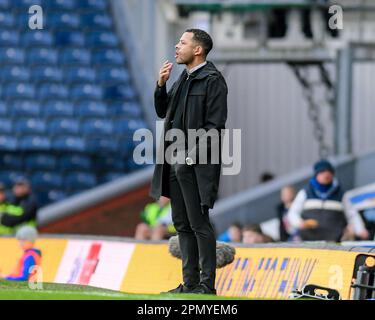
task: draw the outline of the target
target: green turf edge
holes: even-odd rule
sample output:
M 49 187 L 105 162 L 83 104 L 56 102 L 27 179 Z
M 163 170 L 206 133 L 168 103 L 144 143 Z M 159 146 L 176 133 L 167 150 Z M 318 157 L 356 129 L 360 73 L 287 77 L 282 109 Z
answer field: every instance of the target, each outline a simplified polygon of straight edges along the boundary
M 239 298 L 208 295 L 184 294 L 132 294 L 89 286 L 65 284 L 43 283 L 42 285 L 43 289 L 30 289 L 27 282 L 16 282 L 0 280 L 0 300 L 240 300 L 249 300 L 246 298 Z

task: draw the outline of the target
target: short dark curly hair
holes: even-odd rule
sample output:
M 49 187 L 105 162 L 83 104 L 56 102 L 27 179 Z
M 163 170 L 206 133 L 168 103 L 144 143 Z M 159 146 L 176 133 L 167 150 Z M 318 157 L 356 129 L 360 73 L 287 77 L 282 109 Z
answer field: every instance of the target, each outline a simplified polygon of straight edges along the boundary
M 213 42 L 211 37 L 208 33 L 203 30 L 199 29 L 191 28 L 192 29 L 187 29 L 185 32 L 193 33 L 193 40 L 197 42 L 203 47 L 204 51 L 204 55 L 207 56 L 213 47 Z

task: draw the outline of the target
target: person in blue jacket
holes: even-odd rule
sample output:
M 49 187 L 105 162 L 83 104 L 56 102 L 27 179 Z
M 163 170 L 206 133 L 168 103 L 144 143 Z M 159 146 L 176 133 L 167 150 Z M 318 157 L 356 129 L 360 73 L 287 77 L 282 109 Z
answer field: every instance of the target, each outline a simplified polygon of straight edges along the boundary
M 16 234 L 16 237 L 23 251 L 23 255 L 19 260 L 13 272 L 7 276 L 3 278 L 3 280 L 14 281 L 28 281 L 33 282 L 37 281 L 38 271 L 37 267 L 41 267 L 41 259 L 42 257 L 41 250 L 35 248 L 34 244 L 38 236 L 38 232 L 34 227 L 30 226 L 24 226 L 19 229 Z

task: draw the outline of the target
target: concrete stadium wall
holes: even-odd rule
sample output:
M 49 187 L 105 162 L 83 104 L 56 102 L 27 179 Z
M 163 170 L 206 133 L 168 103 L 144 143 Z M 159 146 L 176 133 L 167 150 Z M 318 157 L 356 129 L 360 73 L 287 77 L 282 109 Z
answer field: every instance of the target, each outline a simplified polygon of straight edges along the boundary
M 42 282 L 80 284 L 111 289 L 131 293 L 143 293 L 156 294 L 174 287 L 181 282 L 181 262 L 168 253 L 168 246 L 166 242 L 149 242 L 145 243 L 135 242 L 130 239 L 102 237 L 94 239 L 90 237 L 61 237 L 43 237 L 37 241 L 36 246 L 42 250 Z M 236 256 L 233 263 L 217 271 L 216 287 L 219 295 L 231 297 L 286 299 L 294 288 L 300 289 L 306 284 L 314 284 L 338 289 L 343 299 L 351 299 L 350 287 L 353 277 L 357 260 L 369 255 L 375 257 L 375 250 L 370 248 L 332 246 L 323 244 L 307 245 L 263 245 L 247 247 L 239 244 L 236 247 Z M 3 274 L 10 273 L 21 253 L 16 240 L 12 238 L 0 238 L 0 264 Z

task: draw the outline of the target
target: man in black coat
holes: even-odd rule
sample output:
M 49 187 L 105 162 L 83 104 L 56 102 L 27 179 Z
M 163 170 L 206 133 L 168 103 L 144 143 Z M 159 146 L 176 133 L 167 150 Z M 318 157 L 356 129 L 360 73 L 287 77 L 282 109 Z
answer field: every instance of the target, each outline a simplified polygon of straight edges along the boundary
M 221 151 L 222 131 L 225 127 L 227 116 L 227 85 L 222 75 L 211 62 L 205 60 L 213 45 L 211 37 L 204 31 L 197 29 L 189 29 L 184 32 L 176 46 L 176 64 L 185 64 L 186 68 L 168 92 L 166 87 L 173 65 L 166 61 L 160 70 L 159 77 L 154 95 L 156 112 L 159 117 L 165 119 L 161 145 L 158 151 L 158 160 L 156 165 L 151 187 L 150 195 L 156 199 L 162 196 L 170 197 L 171 201 L 173 222 L 178 234 L 182 257 L 183 284 L 170 291 L 174 293 L 192 293 L 215 294 L 216 256 L 216 243 L 214 231 L 209 219 L 209 209 L 213 207 L 217 197 L 221 168 Z M 182 144 L 175 143 L 178 149 L 170 153 L 166 152 L 173 144 L 168 136 L 172 129 L 181 130 L 184 134 L 184 140 Z M 194 139 L 193 144 L 187 137 L 191 130 L 198 130 L 198 140 Z M 171 156 L 181 156 L 182 149 L 182 161 L 174 162 Z M 208 157 L 202 160 L 201 153 Z

